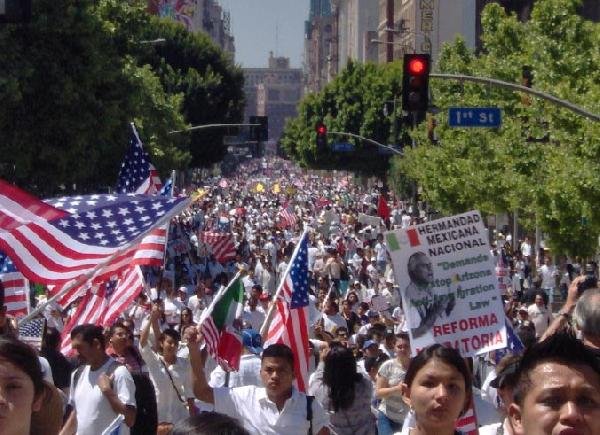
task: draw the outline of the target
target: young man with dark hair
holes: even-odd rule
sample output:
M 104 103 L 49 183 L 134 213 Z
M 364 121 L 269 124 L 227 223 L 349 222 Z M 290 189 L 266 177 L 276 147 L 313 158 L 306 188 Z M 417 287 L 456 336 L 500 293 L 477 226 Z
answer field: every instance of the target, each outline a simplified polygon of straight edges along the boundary
M 507 409 L 515 435 L 539 435 L 572 434 L 591 435 L 600 434 L 600 363 L 594 356 L 593 352 L 573 335 L 567 332 L 558 332 L 528 349 L 524 355 L 519 366 L 518 378 L 513 391 L 513 402 Z
M 61 430 L 61 435 L 99 435 L 117 421 L 120 414 L 124 417 L 124 424 L 120 424 L 120 434 L 129 434 L 129 427 L 133 426 L 136 414 L 135 395 L 135 384 L 128 370 L 105 353 L 105 341 L 102 327 L 90 324 L 83 324 L 75 327 L 71 332 L 71 346 L 78 354 L 83 365 L 72 373 L 69 402 L 74 409 Z
M 197 398 L 208 403 L 214 404 L 215 411 L 239 419 L 251 434 L 296 435 L 305 435 L 310 426 L 314 435 L 329 435 L 328 416 L 318 402 L 307 398 L 305 394 L 298 391 L 293 387 L 294 373 L 294 357 L 290 348 L 282 344 L 274 344 L 266 348 L 262 353 L 260 374 L 264 387 L 248 386 L 233 388 L 211 388 L 207 382 L 204 372 L 204 367 L 207 353 L 205 349 L 200 352 L 198 344 L 202 342 L 202 338 L 194 337 L 190 342 L 190 358 L 193 370 L 194 392 Z

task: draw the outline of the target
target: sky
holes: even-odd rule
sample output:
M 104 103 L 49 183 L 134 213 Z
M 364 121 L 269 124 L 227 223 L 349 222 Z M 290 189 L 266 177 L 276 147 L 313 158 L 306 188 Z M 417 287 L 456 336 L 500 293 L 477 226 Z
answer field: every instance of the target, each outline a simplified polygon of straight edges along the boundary
M 217 0 L 223 9 L 231 11 L 231 24 L 233 35 L 235 39 L 235 61 L 243 67 L 250 68 L 263 68 L 268 66 L 269 51 L 273 51 L 275 55 L 289 57 L 291 66 L 297 68 L 302 66 L 304 43 L 304 22 L 308 17 L 310 0 Z

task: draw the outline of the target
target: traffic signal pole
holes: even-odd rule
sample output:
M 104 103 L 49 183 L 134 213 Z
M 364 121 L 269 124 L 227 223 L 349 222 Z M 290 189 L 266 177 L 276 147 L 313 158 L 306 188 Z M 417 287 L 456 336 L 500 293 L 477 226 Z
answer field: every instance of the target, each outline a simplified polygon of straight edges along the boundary
M 402 151 L 388 145 L 383 144 L 376 141 L 372 139 L 364 137 L 354 133 L 337 131 L 330 131 L 325 134 L 336 134 L 346 136 L 363 140 L 369 143 L 383 148 L 388 149 L 395 153 L 399 155 L 403 155 Z
M 471 76 L 458 74 L 434 73 L 430 73 L 429 77 L 449 80 L 464 81 L 469 81 L 502 87 L 534 95 L 543 99 L 550 101 L 555 104 L 587 118 L 597 122 L 600 121 L 600 115 L 588 111 L 568 101 L 559 98 L 552 95 L 529 87 L 492 78 Z
M 262 124 L 252 123 L 234 123 L 230 124 L 226 123 L 221 123 L 219 124 L 209 124 L 194 126 L 181 130 L 171 131 L 167 134 L 173 134 L 186 132 L 190 131 L 206 129 L 213 128 L 219 128 L 237 126 L 259 126 Z

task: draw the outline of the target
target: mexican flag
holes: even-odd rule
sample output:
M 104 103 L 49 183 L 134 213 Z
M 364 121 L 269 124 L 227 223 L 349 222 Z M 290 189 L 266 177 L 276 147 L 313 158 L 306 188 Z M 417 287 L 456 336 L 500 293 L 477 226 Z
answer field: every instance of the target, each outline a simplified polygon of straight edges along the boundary
M 209 353 L 223 368 L 229 371 L 238 371 L 242 349 L 242 341 L 240 333 L 241 319 L 243 308 L 244 287 L 240 278 L 236 276 L 226 287 L 218 293 L 204 315 L 201 324 L 201 330 L 205 338 L 206 345 Z

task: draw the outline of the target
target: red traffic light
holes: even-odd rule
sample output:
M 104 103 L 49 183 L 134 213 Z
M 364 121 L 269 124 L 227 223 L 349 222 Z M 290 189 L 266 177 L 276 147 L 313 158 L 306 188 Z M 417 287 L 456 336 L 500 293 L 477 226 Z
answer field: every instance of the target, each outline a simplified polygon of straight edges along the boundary
M 407 67 L 409 73 L 413 75 L 420 75 L 426 73 L 427 69 L 427 65 L 425 60 L 421 58 L 413 58 L 409 60 Z
M 327 134 L 327 128 L 324 124 L 320 123 L 319 122 L 316 126 L 316 131 L 318 135 L 323 135 Z

